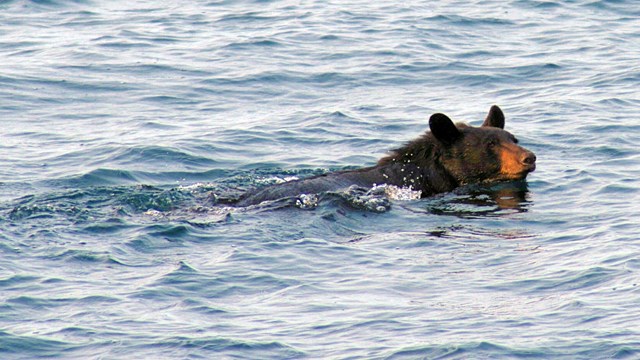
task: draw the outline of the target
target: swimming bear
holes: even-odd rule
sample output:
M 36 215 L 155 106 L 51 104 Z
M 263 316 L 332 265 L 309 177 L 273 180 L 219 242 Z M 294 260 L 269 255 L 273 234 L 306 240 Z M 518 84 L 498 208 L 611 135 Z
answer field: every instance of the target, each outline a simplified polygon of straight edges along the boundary
M 460 123 L 456 124 L 447 116 L 441 113 L 432 114 L 429 121 L 430 130 L 382 158 L 373 166 L 352 170 L 339 171 L 268 186 L 253 192 L 247 192 L 237 201 L 236 206 L 248 206 L 271 200 L 275 200 L 294 196 L 346 189 L 354 185 L 366 188 L 384 184 L 407 188 L 421 192 L 421 197 L 427 197 L 439 193 L 448 192 L 467 184 L 524 179 L 531 172 L 535 170 L 536 156 L 530 151 L 518 145 L 518 140 L 510 133 L 504 130 L 505 118 L 501 109 L 494 104 L 480 127 L 475 127 Z

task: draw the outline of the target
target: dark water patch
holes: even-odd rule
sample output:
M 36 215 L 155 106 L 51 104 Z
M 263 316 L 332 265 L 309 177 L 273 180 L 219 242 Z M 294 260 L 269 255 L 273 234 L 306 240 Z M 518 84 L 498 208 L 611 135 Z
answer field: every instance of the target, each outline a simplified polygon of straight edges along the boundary
M 222 307 L 217 307 L 207 304 L 203 301 L 191 298 L 186 298 L 181 302 L 181 306 L 189 310 L 205 315 L 205 316 L 227 314 L 231 311 L 226 310 Z
M 446 34 L 451 38 L 457 38 L 460 34 L 456 31 L 452 31 L 452 29 L 479 28 L 494 28 L 509 29 L 516 25 L 515 23 L 506 17 L 502 18 L 494 17 L 489 17 L 467 16 L 459 14 L 440 14 L 435 16 L 425 17 L 423 24 L 429 25 L 429 31 L 433 33 L 442 33 Z M 439 27 L 443 25 L 445 27 Z
M 142 127 L 151 130 L 156 130 L 163 131 L 179 129 L 181 127 L 178 125 L 170 124 L 170 123 L 162 121 L 163 120 L 158 120 L 154 121 L 148 121 L 143 124 Z
M 137 89 L 133 85 L 126 83 L 109 80 L 101 82 L 86 79 L 80 80 L 67 80 L 62 73 L 54 77 L 31 77 L 29 76 L 15 77 L 10 81 L 13 85 L 25 90 L 36 87 L 39 91 L 35 98 L 41 105 L 49 105 L 68 104 L 80 102 L 95 103 L 95 96 L 116 93 L 120 93 Z M 70 92 L 78 92 L 83 94 L 75 99 L 64 95 Z
M 117 259 L 112 255 L 108 253 L 104 253 L 88 250 L 69 249 L 46 257 L 52 260 L 62 260 L 68 263 L 72 263 L 87 264 L 88 266 L 101 264 L 112 265 L 124 265 L 124 263 Z
M 505 290 L 512 289 L 520 292 L 535 293 L 546 292 L 567 291 L 586 290 L 598 287 L 613 280 L 621 271 L 600 267 L 593 267 L 583 270 L 567 270 L 557 273 L 549 275 L 543 278 L 520 280 L 503 285 L 488 287 L 491 289 L 500 289 Z
M 597 0 L 595 1 L 588 1 L 582 4 L 583 7 L 594 9 L 597 11 L 606 11 L 611 13 L 617 16 L 622 16 L 635 15 L 640 14 L 640 10 L 636 9 L 633 5 L 633 1 L 625 0 Z
M 598 101 L 598 103 L 604 106 L 628 107 L 636 106 L 638 106 L 638 101 L 633 99 L 619 98 L 606 98 Z M 637 79 L 628 79 L 631 80 L 629 81 L 634 83 L 634 84 L 638 82 L 639 78 L 635 78 Z
M 263 15 L 259 12 L 254 11 L 250 12 L 247 12 L 239 14 L 230 14 L 222 16 L 216 21 L 222 23 L 241 23 L 264 22 L 271 21 L 275 19 L 275 17 Z
M 275 48 L 283 46 L 283 44 L 277 41 L 269 39 L 252 39 L 251 41 L 247 41 L 238 43 L 231 43 L 222 48 L 233 50 L 251 50 L 252 47 L 255 47 L 268 49 Z
M 456 343 L 439 345 L 418 347 L 411 349 L 401 350 L 387 356 L 386 359 L 411 359 L 418 358 L 441 359 L 461 359 L 469 357 L 476 358 L 546 358 L 551 355 L 548 349 L 542 348 L 523 349 L 515 347 L 505 346 L 490 342 L 483 342 L 456 344 Z
M 181 67 L 143 62 L 137 62 L 135 63 L 118 64 L 92 65 L 88 65 L 87 71 L 94 74 L 99 74 L 109 79 L 113 78 L 117 78 L 141 71 L 160 77 L 165 76 L 177 76 L 178 74 L 183 77 L 192 74 Z M 118 96 L 123 96 L 129 92 L 132 94 L 139 94 L 133 91 L 143 94 L 150 93 L 144 91 L 144 88 L 140 88 L 134 81 L 120 81 L 112 84 L 110 79 L 104 86 L 110 85 L 111 90 L 119 92 Z M 101 44 L 102 47 L 114 47 L 121 51 L 125 51 L 130 49 L 137 50 L 144 50 L 153 46 L 153 44 L 138 41 L 123 43 L 117 42 Z M 88 58 L 93 56 L 91 54 L 87 54 Z M 195 72 L 196 76 L 202 74 Z M 78 72 L 78 69 L 70 69 Z M 110 59 L 105 59 L 106 62 Z M 128 102 L 124 101 L 125 105 Z M 173 92 L 174 90 L 167 90 Z M 112 100 L 118 100 L 117 98 Z
M 78 301 L 83 304 L 89 305 L 100 304 L 116 303 L 121 301 L 120 299 L 115 297 L 98 295 L 93 295 L 95 296 L 89 296 L 83 297 L 77 300 Z
M 99 220 L 98 223 L 93 224 L 83 227 L 82 230 L 84 232 L 96 234 L 112 234 L 117 233 L 124 230 L 130 229 L 134 226 L 124 220 L 120 218 L 112 218 L 110 219 L 106 219 L 102 221 Z
M 0 8 L 6 7 L 11 10 L 15 10 L 11 7 L 20 5 L 20 9 L 28 9 L 32 11 L 37 10 L 45 10 L 49 11 L 54 10 L 72 10 L 76 11 L 79 5 L 91 5 L 91 0 L 40 0 L 18 1 L 9 1 L 4 1 L 0 4 Z
M 481 241 L 485 239 L 518 240 L 532 238 L 536 236 L 524 231 L 512 230 L 500 230 L 458 225 L 453 225 L 445 227 L 440 226 L 423 234 L 427 239 L 417 242 L 412 246 L 421 247 L 425 245 L 431 246 L 435 244 L 439 247 L 446 246 L 450 243 L 446 241 L 455 240 L 469 242 Z
M 37 283 L 41 278 L 36 276 L 24 275 L 14 275 L 4 279 L 0 279 L 0 288 L 10 291 L 10 290 L 14 290 L 17 288 L 22 288 L 32 286 L 32 284 Z
M 187 337 L 182 336 L 178 337 L 162 338 L 155 341 L 151 341 L 147 340 L 140 344 L 132 344 L 121 350 L 116 350 L 111 353 L 116 356 L 128 354 L 132 351 L 142 354 L 150 354 L 151 357 L 156 357 L 152 354 L 182 353 L 189 354 L 189 357 L 207 358 L 212 355 L 233 358 L 251 358 L 256 357 L 260 358 L 287 359 L 292 359 L 304 357 L 305 353 L 283 343 L 275 341 L 260 341 L 228 338 L 208 336 L 200 337 Z
M 632 196 L 630 195 L 636 193 L 640 190 L 636 184 L 629 184 L 629 186 L 625 186 L 624 184 L 609 184 L 601 187 L 595 192 L 594 191 L 593 195 L 609 195 L 609 196 L 617 194 L 627 196 Z
M 163 225 L 155 225 L 147 229 L 147 233 L 152 236 L 163 237 L 170 239 L 177 239 L 185 236 L 190 233 L 190 227 L 183 225 L 175 225 L 171 226 Z M 181 265 L 186 266 L 185 263 Z
M 624 265 L 624 267 L 629 269 L 632 270 L 640 270 L 640 259 L 631 259 L 627 261 L 626 261 Z
M 106 296 L 91 296 L 80 298 L 46 298 L 27 296 L 20 296 L 7 299 L 7 304 L 18 307 L 28 308 L 33 311 L 38 310 L 42 310 L 71 305 L 73 304 L 82 305 L 109 303 L 118 301 L 117 299 Z
M 326 41 L 334 41 L 341 40 L 341 37 L 337 35 L 333 34 L 330 34 L 326 35 L 322 35 L 318 38 L 321 40 Z
M 374 22 L 380 19 L 378 15 L 374 13 L 364 13 L 360 11 L 342 10 L 338 10 L 335 15 L 342 21 L 351 22 Z
M 563 6 L 562 3 L 555 1 L 551 1 L 537 0 L 535 1 L 519 1 L 517 2 L 519 5 L 528 7 L 530 6 L 537 9 L 552 9 L 559 8 Z
M 176 96 L 162 95 L 155 96 L 149 96 L 140 98 L 140 102 L 145 102 L 156 103 L 164 105 L 194 105 L 200 103 L 200 101 L 192 98 L 188 98 Z
M 22 358 L 26 356 L 43 357 L 55 357 L 78 346 L 71 343 L 50 339 L 44 336 L 30 335 L 17 335 L 4 331 L 0 331 L 0 354 L 4 354 L 8 356 L 18 356 Z
M 60 284 L 64 283 L 64 280 L 57 278 L 48 278 L 44 280 L 43 279 L 42 283 L 47 284 Z
M 106 169 L 97 169 L 85 174 L 81 175 L 78 177 L 72 177 L 62 180 L 70 186 L 75 187 L 106 186 L 114 185 L 135 184 L 138 182 L 132 172 L 124 170 Z
M 138 235 L 134 238 L 127 241 L 126 245 L 137 252 L 152 254 L 160 250 L 165 249 L 180 248 L 184 246 L 184 241 L 183 236 L 175 236 L 167 235 L 167 231 L 170 235 L 171 233 L 186 234 L 182 225 L 172 226 L 168 225 L 164 225 L 159 227 L 161 228 L 160 233 L 151 234 L 143 233 Z M 152 228 L 157 228 L 157 226 L 152 226 Z
M 640 346 L 635 347 L 627 346 L 619 346 L 619 349 L 616 350 L 612 357 L 612 358 L 617 359 L 626 359 L 638 357 L 640 354 Z

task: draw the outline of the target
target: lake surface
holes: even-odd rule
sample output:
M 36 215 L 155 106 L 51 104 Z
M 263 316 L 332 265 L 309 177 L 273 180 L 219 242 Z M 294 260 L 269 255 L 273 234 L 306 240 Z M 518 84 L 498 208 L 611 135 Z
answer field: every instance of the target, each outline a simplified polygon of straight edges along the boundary
M 640 358 L 640 24 L 640 3 L 631 0 L 384 2 L 358 1 L 160 1 L 0 0 L 0 357 L 4 359 L 62 358 L 71 359 L 483 359 L 491 358 L 576 359 Z M 384 209 L 361 206 L 349 192 L 321 194 L 319 202 L 307 208 L 279 203 L 248 209 L 230 209 L 215 202 L 270 183 L 374 164 L 379 157 L 426 131 L 430 114 L 443 111 L 455 120 L 478 126 L 493 103 L 501 106 L 507 117 L 506 128 L 538 156 L 538 168 L 525 182 L 472 186 L 422 200 L 392 198 Z

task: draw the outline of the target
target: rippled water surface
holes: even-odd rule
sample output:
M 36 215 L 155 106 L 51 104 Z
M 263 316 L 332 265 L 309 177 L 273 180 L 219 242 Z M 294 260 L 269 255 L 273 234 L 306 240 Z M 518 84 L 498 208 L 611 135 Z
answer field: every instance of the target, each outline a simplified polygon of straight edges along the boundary
M 356 1 L 154 1 L 14 0 L 0 3 L 0 358 L 209 359 L 385 358 L 392 359 L 556 358 L 577 359 L 640 358 L 640 195 L 640 3 L 631 0 L 386 2 Z M 256 186 L 372 164 L 385 153 L 426 130 L 428 117 L 436 111 L 477 126 L 492 104 L 500 104 L 507 117 L 507 129 L 538 156 L 538 168 L 525 182 L 472 186 L 426 199 L 388 199 L 382 208 L 367 206 L 367 195 L 344 192 L 322 194 L 312 206 L 293 206 L 287 201 L 243 209 L 226 208 L 222 202 Z

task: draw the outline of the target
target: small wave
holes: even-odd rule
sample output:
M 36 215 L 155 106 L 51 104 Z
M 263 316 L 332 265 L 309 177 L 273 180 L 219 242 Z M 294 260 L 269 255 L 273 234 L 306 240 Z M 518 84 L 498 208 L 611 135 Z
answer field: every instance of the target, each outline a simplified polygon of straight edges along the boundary
M 536 348 L 527 349 L 504 346 L 486 341 L 478 342 L 458 344 L 454 343 L 432 346 L 423 346 L 399 350 L 390 355 L 387 359 L 403 359 L 426 358 L 434 359 L 449 358 L 508 358 L 531 357 L 547 358 L 551 354 L 545 349 L 541 348 L 535 349 Z
M 123 263 L 112 256 L 106 253 L 101 253 L 93 251 L 83 250 L 67 250 L 61 253 L 53 255 L 46 257 L 52 260 L 63 260 L 67 262 L 94 263 L 99 264 L 97 263 L 116 265 L 124 265 Z
M 255 40 L 237 43 L 230 43 L 222 48 L 234 50 L 240 50 L 249 49 L 253 47 L 266 48 L 273 48 L 283 46 L 280 42 L 274 40 L 268 39 L 263 39 L 259 40 Z
M 22 286 L 27 283 L 34 282 L 40 279 L 39 277 L 26 275 L 15 275 L 4 279 L 0 279 L 0 288 L 6 289 L 11 288 L 15 286 Z
M 163 167 L 167 167 L 170 164 L 175 164 L 181 166 L 185 166 L 208 167 L 213 166 L 216 162 L 208 158 L 191 154 L 185 151 L 173 148 L 158 146 L 144 146 L 140 147 L 135 147 L 126 149 L 120 152 L 109 160 L 122 165 L 157 164 L 162 164 Z
M 561 8 L 563 6 L 562 2 L 550 0 L 518 0 L 515 2 L 518 6 L 527 7 L 531 7 L 544 10 L 549 9 Z
M 33 10 L 34 9 L 39 10 L 58 9 L 74 8 L 80 5 L 89 5 L 91 2 L 91 0 L 31 0 L 26 1 L 20 1 L 11 0 L 7 1 L 3 1 L 0 5 L 21 5 L 22 7 L 26 7 Z
M 0 353 L 7 354 L 13 354 L 18 355 L 22 358 L 31 354 L 35 357 L 33 358 L 49 356 L 55 357 L 75 347 L 72 343 L 49 339 L 45 337 L 34 335 L 16 335 L 9 332 L 3 331 L 0 330 Z
M 243 358 L 288 359 L 301 358 L 306 354 L 292 347 L 280 342 L 274 341 L 251 341 L 244 339 L 236 339 L 217 337 L 188 337 L 180 337 L 158 338 L 156 341 L 150 340 L 138 346 L 139 352 L 148 355 L 141 358 L 161 358 L 166 357 L 168 352 L 188 350 L 191 358 L 195 353 L 201 352 L 203 356 L 195 355 L 197 357 L 210 358 L 212 354 L 215 354 L 214 358 Z
M 244 22 L 265 21 L 272 20 L 273 17 L 261 15 L 259 12 L 247 12 L 240 14 L 232 14 L 224 15 L 218 19 L 218 22 Z
M 275 276 L 244 271 L 240 271 L 223 275 L 211 277 L 185 262 L 181 261 L 176 267 L 139 291 L 133 296 L 137 297 L 157 300 L 174 297 L 178 293 L 182 298 L 191 294 L 197 295 L 204 292 L 213 297 L 227 297 L 246 296 L 250 294 L 266 294 L 280 291 L 292 285 L 288 280 Z M 254 256 L 247 254 L 235 255 L 238 256 Z
M 202 83 L 208 86 L 229 86 L 235 88 L 240 87 L 252 92 L 257 93 L 285 94 L 286 92 L 282 86 L 288 86 L 295 87 L 301 85 L 307 86 L 312 85 L 316 85 L 322 87 L 343 87 L 347 84 L 351 84 L 356 80 L 353 76 L 345 73 L 335 72 L 305 73 L 290 71 L 265 71 L 252 74 L 242 74 L 232 77 L 220 77 L 203 80 Z M 272 85 L 282 85 L 276 88 Z
M 597 287 L 607 282 L 614 281 L 618 276 L 622 274 L 622 270 L 614 270 L 601 267 L 594 267 L 589 269 L 578 271 L 564 271 L 553 274 L 544 278 L 534 278 L 523 280 L 519 280 L 503 284 L 493 285 L 487 287 L 488 289 L 499 290 L 517 289 L 519 291 L 538 294 L 542 292 L 551 292 L 553 293 L 580 290 L 586 290 L 590 288 Z
M 89 172 L 78 177 L 72 177 L 57 181 L 67 183 L 73 187 L 106 186 L 114 185 L 135 184 L 140 182 L 136 177 L 133 172 L 125 170 L 106 169 L 100 168 Z
M 32 309 L 47 309 L 54 308 L 70 304 L 85 304 L 108 303 L 116 302 L 119 300 L 113 297 L 98 295 L 92 295 L 84 297 L 53 298 L 36 297 L 24 295 L 12 298 L 6 299 L 7 304 L 14 306 L 23 306 Z
M 472 26 L 474 27 L 486 25 L 501 25 L 499 26 L 516 25 L 513 21 L 504 18 L 486 17 L 474 17 L 459 15 L 438 15 L 427 19 L 435 22 L 440 22 L 445 23 L 449 25 L 466 26 Z

